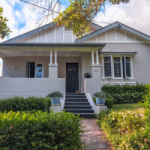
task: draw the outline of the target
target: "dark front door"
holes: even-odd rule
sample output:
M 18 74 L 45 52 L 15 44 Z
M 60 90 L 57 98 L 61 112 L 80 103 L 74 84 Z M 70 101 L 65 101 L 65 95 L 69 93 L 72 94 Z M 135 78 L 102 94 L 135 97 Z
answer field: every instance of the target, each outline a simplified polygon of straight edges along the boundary
M 78 63 L 66 63 L 66 92 L 72 92 L 73 93 L 77 91 L 75 90 L 79 90 L 79 86 L 78 73 Z

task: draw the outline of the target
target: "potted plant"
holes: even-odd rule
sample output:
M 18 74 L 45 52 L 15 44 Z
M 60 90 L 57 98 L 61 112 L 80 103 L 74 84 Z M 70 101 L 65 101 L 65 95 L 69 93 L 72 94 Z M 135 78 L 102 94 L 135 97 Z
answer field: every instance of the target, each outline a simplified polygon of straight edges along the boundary
M 62 92 L 61 94 L 59 91 L 55 91 L 53 92 L 48 94 L 47 97 L 47 98 L 51 98 L 51 101 L 52 105 L 59 105 L 60 103 L 60 98 L 64 98 L 62 97 L 64 96 Z
M 105 92 L 96 92 L 92 95 L 95 97 L 96 97 L 96 104 L 99 104 L 97 105 L 102 104 L 104 105 L 105 103 L 105 98 L 107 97 Z
M 84 76 L 86 78 L 91 78 L 91 75 L 89 73 L 85 73 Z

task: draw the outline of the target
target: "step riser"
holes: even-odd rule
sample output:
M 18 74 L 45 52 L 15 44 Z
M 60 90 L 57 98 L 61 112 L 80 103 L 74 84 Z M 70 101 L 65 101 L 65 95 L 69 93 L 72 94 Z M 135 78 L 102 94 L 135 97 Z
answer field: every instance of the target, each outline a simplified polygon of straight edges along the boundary
M 84 109 L 82 110 L 88 109 L 92 109 L 92 107 L 91 106 L 87 107 L 81 107 L 83 106 L 79 107 L 73 106 L 71 107 L 67 106 L 66 108 L 66 106 L 63 108 L 67 110 L 68 109 L 78 109 L 76 110 L 80 109 Z
M 70 99 L 71 100 L 66 100 L 66 102 L 88 102 L 88 100 L 84 99 L 86 100 L 76 100 L 78 99 L 74 100 Z
M 66 93 L 66 95 L 84 95 L 85 97 L 85 93 Z
M 92 115 L 82 115 L 78 116 L 81 118 L 88 119 L 95 119 L 96 118 L 94 114 Z M 76 116 L 77 116 L 77 115 L 76 114 Z
M 86 98 L 86 96 L 66 96 L 66 99 L 70 99 L 75 98 L 79 99 L 82 98 Z
M 66 112 L 75 113 L 94 113 L 94 110 L 71 110 L 73 111 L 69 110 L 66 109 Z
M 87 105 L 91 106 L 90 105 L 89 103 L 72 103 L 68 102 L 70 103 L 65 103 L 65 106 L 77 106 L 75 105 L 80 106 L 89 106 Z

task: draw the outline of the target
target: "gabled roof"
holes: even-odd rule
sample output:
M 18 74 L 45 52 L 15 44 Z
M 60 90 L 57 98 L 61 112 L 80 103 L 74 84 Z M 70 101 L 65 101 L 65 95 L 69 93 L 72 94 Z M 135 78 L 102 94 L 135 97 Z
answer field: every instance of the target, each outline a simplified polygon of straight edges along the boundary
M 53 26 L 56 26 L 58 24 L 56 23 L 52 23 L 54 22 L 50 23 L 41 27 L 38 28 L 30 31 L 26 33 L 22 34 L 18 36 L 8 40 L 2 43 L 13 43 L 19 40 L 23 39 L 27 37 L 41 32 L 42 31 L 47 29 Z M 93 27 L 99 30 L 99 29 L 103 28 L 102 27 L 94 23 L 92 23 L 92 27 Z
M 150 41 L 150 36 L 147 35 L 128 26 L 125 25 L 119 22 L 115 22 L 111 24 L 96 31 L 84 36 L 80 39 L 78 39 L 74 42 L 76 43 L 80 43 L 91 38 L 107 31 L 116 27 L 123 29 L 138 36 L 147 40 Z

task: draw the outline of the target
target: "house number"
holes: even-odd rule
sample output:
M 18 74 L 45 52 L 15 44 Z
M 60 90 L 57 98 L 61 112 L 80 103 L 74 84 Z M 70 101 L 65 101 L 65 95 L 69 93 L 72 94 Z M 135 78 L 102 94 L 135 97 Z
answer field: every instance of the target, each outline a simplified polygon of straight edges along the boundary
M 94 72 L 98 72 L 98 69 L 94 69 Z

